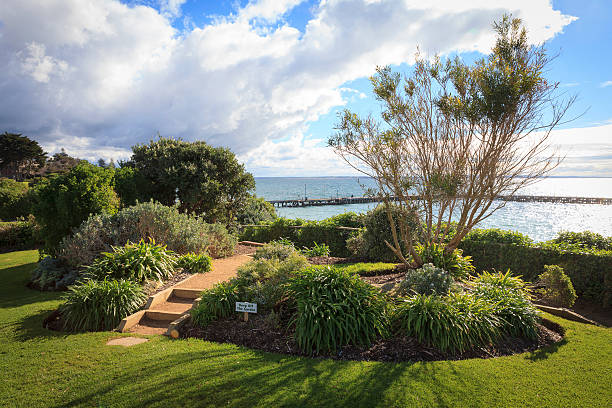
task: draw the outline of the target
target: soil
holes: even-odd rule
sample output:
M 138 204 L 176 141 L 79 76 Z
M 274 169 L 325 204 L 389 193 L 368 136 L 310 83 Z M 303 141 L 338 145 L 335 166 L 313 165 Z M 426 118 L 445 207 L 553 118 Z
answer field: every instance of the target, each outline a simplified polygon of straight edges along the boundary
M 418 361 L 456 360 L 472 358 L 489 358 L 533 351 L 545 346 L 553 344 L 563 339 L 563 331 L 562 327 L 553 322 L 543 319 L 542 324 L 538 326 L 538 339 L 534 341 L 517 338 L 505 338 L 496 345 L 473 350 L 463 353 L 453 354 L 443 353 L 434 348 L 422 345 L 415 338 L 403 336 L 397 336 L 386 339 L 379 339 L 368 347 L 346 346 L 331 354 L 322 354 L 318 356 L 340 360 L 377 361 L 393 362 Z M 231 343 L 258 350 L 300 356 L 305 355 L 298 347 L 293 337 L 293 332 L 285 330 L 268 315 L 251 314 L 247 322 L 242 321 L 239 315 L 211 322 L 204 330 L 189 324 L 182 329 L 181 338 L 197 338 L 222 343 Z
M 318 256 L 314 257 L 309 257 L 308 260 L 310 264 L 317 265 L 332 265 L 342 263 L 346 264 L 347 263 L 355 263 L 355 261 L 348 258 L 335 257 L 327 256 Z
M 143 289 L 146 295 L 149 296 L 154 295 L 170 287 L 187 278 L 193 274 L 186 272 L 181 272 L 176 274 L 175 274 L 169 279 L 160 284 L 159 282 L 149 282 L 144 285 Z
M 401 282 L 405 277 L 405 272 L 395 272 L 388 274 L 383 275 L 365 276 L 361 276 L 361 279 L 370 284 L 374 286 L 381 286 L 389 284 L 395 284 Z
M 238 244 L 237 244 L 234 250 L 233 256 L 234 255 L 243 255 L 254 254 L 257 248 L 258 247 L 248 245 Z

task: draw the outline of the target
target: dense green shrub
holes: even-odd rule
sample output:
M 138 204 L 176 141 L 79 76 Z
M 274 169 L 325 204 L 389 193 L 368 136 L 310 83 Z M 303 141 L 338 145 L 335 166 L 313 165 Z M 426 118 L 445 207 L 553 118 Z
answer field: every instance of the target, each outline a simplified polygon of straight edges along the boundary
M 235 284 L 228 282 L 223 282 L 217 284 L 211 288 L 202 292 L 200 301 L 191 309 L 191 316 L 194 324 L 200 327 L 205 327 L 211 322 L 219 318 L 224 318 L 230 316 L 235 310 L 235 303 L 240 300 L 238 297 Z
M 509 271 L 505 274 L 500 273 L 484 275 L 475 279 L 473 294 L 477 297 L 486 300 L 495 306 L 495 311 L 501 322 L 501 330 L 508 335 L 516 337 L 523 337 L 533 339 L 537 338 L 537 324 L 539 320 L 538 311 L 532 303 L 531 298 L 522 280 L 515 277 L 511 277 Z
M 413 294 L 413 293 L 425 295 L 443 295 L 448 294 L 454 282 L 453 278 L 448 272 L 429 263 L 424 265 L 420 268 L 415 270 L 409 270 L 400 285 L 400 291 L 404 294 Z
M 27 217 L 31 211 L 31 197 L 28 193 L 29 190 L 27 182 L 18 182 L 12 179 L 4 178 L 0 178 L 0 220 L 9 221 L 15 220 L 21 217 Z
M 212 259 L 206 254 L 200 254 L 188 253 L 178 257 L 177 262 L 177 266 L 191 273 L 204 273 L 210 271 L 212 266 Z
M 0 250 L 4 251 L 11 250 L 22 250 L 34 248 L 39 243 L 37 227 L 33 218 L 30 219 L 22 221 L 4 222 L 0 222 Z
M 543 274 L 539 275 L 538 280 L 540 284 L 544 285 L 544 289 L 539 290 L 542 300 L 554 306 L 567 307 L 572 307 L 577 297 L 574 288 L 570 279 L 564 272 L 562 268 L 556 265 L 544 265 L 545 272 Z
M 285 243 L 276 241 L 273 241 L 261 247 L 257 248 L 253 258 L 257 260 L 262 259 L 272 260 L 273 259 L 279 260 L 281 261 L 286 259 L 297 252 L 294 246 L 290 244 Z
M 569 232 L 565 231 L 559 233 L 557 237 L 550 241 L 553 243 L 558 244 L 566 244 L 568 245 L 591 249 L 612 251 L 612 237 L 605 237 L 599 234 L 590 231 L 578 232 Z
M 277 218 L 276 211 L 273 205 L 262 198 L 254 196 L 250 196 L 246 201 L 244 206 L 238 213 L 236 217 L 237 224 L 245 225 L 258 224 L 265 222 L 272 222 Z
M 503 244 L 468 239 L 464 239 L 460 245 L 464 252 L 472 257 L 474 265 L 478 271 L 491 270 L 495 269 L 502 270 L 510 269 L 530 281 L 534 281 L 544 270 L 544 265 L 560 265 L 571 280 L 578 295 L 598 302 L 608 308 L 612 307 L 612 251 L 607 251 L 584 248 L 579 249 L 549 242 L 529 245 Z
M 289 281 L 289 288 L 292 298 L 296 301 L 297 311 L 294 318 L 295 326 L 295 339 L 301 350 L 307 353 L 332 352 L 345 345 L 368 345 L 380 335 L 386 335 L 388 330 L 387 303 L 381 294 L 370 285 L 361 280 L 358 276 L 336 271 L 330 268 L 322 269 L 313 268 L 300 273 Z
M 124 279 L 139 283 L 155 280 L 162 281 L 171 277 L 174 273 L 176 265 L 176 259 L 172 251 L 167 250 L 166 246 L 157 244 L 151 239 L 149 243 L 142 240 L 137 243 L 128 243 L 122 247 L 113 247 L 113 252 L 103 252 L 90 266 L 86 267 L 87 274 L 97 280 L 110 279 Z
M 86 162 L 81 162 L 67 173 L 52 178 L 36 186 L 35 200 L 32 210 L 41 229 L 41 235 L 45 242 L 45 250 L 51 254 L 55 254 L 62 239 L 70 234 L 71 230 L 77 227 L 92 214 L 116 212 L 120 201 L 113 189 L 113 182 L 114 170 L 95 166 Z
M 279 218 L 272 222 L 266 223 L 256 227 L 248 227 L 244 228 L 240 235 L 240 239 L 258 242 L 268 242 L 284 238 L 289 240 L 299 247 L 313 247 L 315 242 L 324 243 L 329 246 L 331 255 L 342 257 L 350 256 L 351 254 L 347 247 L 346 242 L 348 238 L 355 234 L 354 230 L 338 228 L 339 227 L 358 228 L 362 226 L 361 221 L 362 217 L 354 213 L 346 213 L 319 221 L 308 221 L 300 219 L 293 219 Z
M 286 296 L 286 282 L 293 277 L 299 272 L 305 270 L 309 265 L 307 258 L 295 252 L 281 259 L 272 257 L 267 259 L 264 258 L 256 259 L 242 266 L 238 270 L 235 284 L 242 300 L 257 303 L 262 311 L 270 310 L 280 301 Z
M 446 253 L 443 246 L 434 243 L 428 246 L 418 245 L 415 247 L 415 251 L 419 254 L 424 263 L 430 263 L 449 272 L 454 278 L 465 278 L 475 271 L 472 261 L 471 256 L 463 256 L 463 250 L 457 249 L 450 253 Z
M 379 205 L 374 209 L 369 211 L 363 218 L 365 229 L 354 235 L 350 238 L 347 244 L 352 254 L 360 258 L 366 258 L 373 261 L 392 262 L 397 262 L 398 258 L 385 243 L 385 240 L 392 244 L 392 234 L 387 211 L 383 205 Z M 401 243 L 402 252 L 406 253 L 406 247 Z M 394 215 L 399 210 L 393 206 Z
M 214 258 L 231 255 L 236 244 L 236 237 L 228 233 L 226 228 L 218 224 L 208 224 L 201 219 L 197 217 L 182 213 L 175 207 L 168 207 L 158 203 L 147 202 L 123 209 L 114 215 L 102 214 L 92 216 L 86 221 L 69 237 L 63 240 L 60 247 L 60 256 L 73 266 L 88 265 L 101 253 L 110 251 L 112 246 L 121 246 L 129 242 L 138 242 L 142 239 L 152 238 L 158 243 L 166 245 L 168 249 L 180 254 L 193 253 L 207 253 Z
M 530 237 L 515 231 L 510 231 L 493 228 L 489 229 L 474 229 L 469 232 L 464 239 L 468 240 L 497 243 L 502 244 L 531 245 L 533 241 Z
M 63 290 L 67 289 L 70 285 L 74 284 L 79 276 L 79 272 L 71 268 L 60 260 L 47 256 L 38 263 L 31 275 L 29 286 L 33 288 L 46 291 Z
M 72 331 L 87 331 L 110 330 L 115 329 L 122 319 L 140 309 L 146 300 L 146 296 L 140 286 L 134 282 L 122 280 L 105 280 L 101 281 L 87 280 L 76 285 L 72 286 L 64 297 L 65 303 L 61 305 L 59 309 L 64 322 L 64 329 Z
M 485 346 L 494 342 L 500 335 L 500 321 L 497 315 L 494 305 L 479 297 L 469 294 L 452 294 L 445 297 L 419 294 L 405 299 L 397 306 L 392 318 L 393 326 L 400 332 L 406 335 L 415 337 L 419 342 L 435 347 L 444 352 L 462 352 L 478 346 Z

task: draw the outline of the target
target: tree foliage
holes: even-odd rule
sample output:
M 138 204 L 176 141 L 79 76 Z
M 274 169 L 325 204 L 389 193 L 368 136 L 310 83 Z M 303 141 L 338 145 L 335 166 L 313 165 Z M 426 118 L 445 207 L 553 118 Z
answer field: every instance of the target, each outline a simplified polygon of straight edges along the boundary
M 26 217 L 30 212 L 30 204 L 28 194 L 29 189 L 27 182 L 20 182 L 7 178 L 0 178 L 0 219 L 6 221 L 14 220 L 20 217 Z
M 54 154 L 51 158 L 47 160 L 44 166 L 38 172 L 38 174 L 47 177 L 58 174 L 63 174 L 67 173 L 74 167 L 78 164 L 84 160 L 73 157 L 67 154 L 63 148 L 62 148 L 60 152 Z
M 242 210 L 237 215 L 237 221 L 239 224 L 246 225 L 259 224 L 263 222 L 269 222 L 274 221 L 277 217 L 274 206 L 261 197 L 251 196 L 247 200 Z
M 112 186 L 114 170 L 97 167 L 87 162 L 81 162 L 65 174 L 56 176 L 48 180 L 44 180 L 37 186 L 33 212 L 41 228 L 41 232 L 45 242 L 45 250 L 53 254 L 61 240 L 88 218 L 90 214 L 105 213 L 114 213 L 118 209 L 119 200 Z
M 4 132 L 0 137 L 0 171 L 3 176 L 20 180 L 33 175 L 36 170 L 44 165 L 46 158 L 46 154 L 37 142 L 27 137 L 19 134 Z
M 227 148 L 215 148 L 202 141 L 191 142 L 161 137 L 145 145 L 137 145 L 133 147 L 133 155 L 128 165 L 136 169 L 149 183 L 151 197 L 165 205 L 173 205 L 178 201 L 182 211 L 202 214 L 208 222 L 232 222 L 237 213 L 244 205 L 255 184 L 252 175 L 244 170 L 244 166 L 238 162 L 234 154 Z
M 471 229 L 505 204 L 495 199 L 501 195 L 511 195 L 554 169 L 560 160 L 548 149 L 550 131 L 558 125 L 575 98 L 563 99 L 557 94 L 558 84 L 543 77 L 550 60 L 544 47 L 530 45 L 520 20 L 505 16 L 493 25 L 497 35 L 497 41 L 490 55 L 468 66 L 458 58 L 444 62 L 438 57 L 428 61 L 417 54 L 413 72 L 403 78 L 388 67 L 380 68 L 371 79 L 376 97 L 383 106 L 382 123 L 370 116 L 363 118 L 347 110 L 341 115 L 336 134 L 329 139 L 329 144 L 348 164 L 377 180 L 379 194 L 388 208 L 394 200 L 403 214 L 396 222 L 388 210 L 391 233 L 386 243 L 403 262 L 417 266 L 423 263 L 414 246 L 419 240 L 423 245 L 443 244 L 447 252 L 452 252 Z M 454 234 L 449 229 L 452 220 L 457 221 Z M 404 244 L 408 253 L 401 250 Z

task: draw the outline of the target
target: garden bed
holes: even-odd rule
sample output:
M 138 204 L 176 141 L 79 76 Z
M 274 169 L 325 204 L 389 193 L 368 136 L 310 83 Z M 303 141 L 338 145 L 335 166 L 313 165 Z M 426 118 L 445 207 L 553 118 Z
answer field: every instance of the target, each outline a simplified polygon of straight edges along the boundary
M 368 347 L 348 346 L 343 347 L 333 354 L 322 354 L 318 356 L 340 360 L 375 361 L 393 362 L 420 361 L 458 360 L 473 358 L 487 358 L 505 356 L 532 351 L 559 342 L 563 339 L 563 328 L 559 325 L 544 318 L 538 326 L 538 335 L 537 340 L 531 341 L 520 338 L 505 338 L 496 345 L 457 354 L 442 353 L 434 348 L 421 345 L 414 337 L 396 336 L 386 339 L 379 339 Z M 296 344 L 292 332 L 284 330 L 275 324 L 270 315 L 263 315 L 255 314 L 250 316 L 247 322 L 242 321 L 239 315 L 211 322 L 204 328 L 196 327 L 190 323 L 184 327 L 181 334 L 181 338 L 196 338 L 219 343 L 230 343 L 262 351 L 301 356 L 305 355 Z

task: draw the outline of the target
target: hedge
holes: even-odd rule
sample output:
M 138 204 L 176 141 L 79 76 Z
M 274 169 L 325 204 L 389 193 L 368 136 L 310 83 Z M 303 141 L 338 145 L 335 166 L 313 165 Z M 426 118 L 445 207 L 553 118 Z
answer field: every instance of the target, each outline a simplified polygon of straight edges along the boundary
M 39 243 L 36 237 L 36 226 L 33 220 L 28 220 L 26 221 L 22 221 L 4 222 L 0 223 L 0 252 L 31 249 L 37 246 Z
M 601 303 L 603 307 L 608 308 L 612 307 L 612 251 L 607 251 L 576 247 L 549 242 L 523 245 L 464 239 L 459 247 L 464 250 L 464 254 L 472 257 L 474 265 L 478 271 L 491 270 L 505 271 L 509 269 L 516 275 L 522 275 L 524 279 L 532 281 L 536 280 L 539 274 L 544 273 L 544 265 L 558 265 L 562 267 L 570 278 L 578 295 Z
M 295 219 L 279 218 L 275 221 L 262 224 L 258 226 L 248 226 L 244 228 L 240 235 L 241 240 L 260 242 L 268 242 L 282 238 L 286 238 L 294 242 L 297 247 L 312 247 L 316 243 L 326 243 L 330 248 L 330 255 L 340 257 L 347 257 L 351 255 L 350 251 L 346 248 L 346 240 L 356 231 L 337 228 L 342 227 L 358 228 L 362 226 L 362 217 L 355 213 L 346 213 L 320 221 L 308 221 L 301 219 Z

